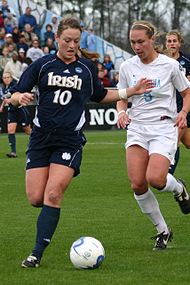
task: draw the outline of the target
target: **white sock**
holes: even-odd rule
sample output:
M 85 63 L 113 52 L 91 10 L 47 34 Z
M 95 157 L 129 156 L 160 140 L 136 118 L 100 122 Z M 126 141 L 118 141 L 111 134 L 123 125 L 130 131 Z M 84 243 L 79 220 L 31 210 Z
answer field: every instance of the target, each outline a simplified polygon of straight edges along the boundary
M 158 233 L 163 233 L 161 232 L 169 233 L 167 225 L 161 213 L 158 202 L 155 196 L 151 190 L 149 188 L 148 191 L 145 193 L 141 195 L 136 195 L 134 192 L 134 196 L 142 212 L 143 213 L 147 214 L 150 219 L 156 228 Z
M 175 178 L 174 176 L 169 173 L 167 175 L 167 181 L 166 186 L 160 191 L 163 192 L 173 192 L 174 195 L 176 195 L 180 194 L 183 190 L 183 188 L 181 184 L 179 183 L 178 182 Z

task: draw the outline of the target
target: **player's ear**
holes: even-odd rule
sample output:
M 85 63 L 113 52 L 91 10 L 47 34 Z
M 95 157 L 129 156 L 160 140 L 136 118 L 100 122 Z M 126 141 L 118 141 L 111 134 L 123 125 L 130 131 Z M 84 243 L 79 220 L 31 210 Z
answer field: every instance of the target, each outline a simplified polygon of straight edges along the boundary
M 59 34 L 55 33 L 55 39 L 57 43 L 60 38 L 61 37 L 57 35 Z

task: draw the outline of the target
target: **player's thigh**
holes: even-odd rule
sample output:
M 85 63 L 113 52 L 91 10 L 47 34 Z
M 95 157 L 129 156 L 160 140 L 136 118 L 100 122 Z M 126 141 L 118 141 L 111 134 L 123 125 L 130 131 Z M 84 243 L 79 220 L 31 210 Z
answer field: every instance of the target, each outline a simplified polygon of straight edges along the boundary
M 7 125 L 8 130 L 8 134 L 14 134 L 16 132 L 17 124 L 16 122 L 15 122 L 8 123 L 8 127 Z
M 45 190 L 48 179 L 49 173 L 49 167 L 40 167 L 38 168 L 33 168 L 26 170 L 26 193 L 29 201 L 34 205 L 41 204 L 43 203 L 44 195 Z
M 64 165 L 52 163 L 50 165 L 49 171 L 49 175 L 45 191 L 44 200 L 44 204 L 49 205 L 58 206 L 56 207 L 60 206 L 64 193 L 69 185 L 74 175 L 75 171 L 73 168 Z
M 182 138 L 181 136 L 181 141 L 186 147 L 190 149 L 190 128 L 186 128 L 183 133 Z
M 150 155 L 149 161 L 146 174 L 146 180 L 154 187 L 160 188 L 166 184 L 166 179 L 168 172 L 170 164 L 170 160 L 165 156 L 158 153 L 154 153 Z
M 126 158 L 128 174 L 129 179 L 134 186 L 135 187 L 141 187 L 144 185 L 145 188 L 146 180 L 145 182 L 146 171 L 148 163 L 149 158 L 147 150 L 138 145 L 131 145 L 133 146 L 129 146 L 126 151 Z

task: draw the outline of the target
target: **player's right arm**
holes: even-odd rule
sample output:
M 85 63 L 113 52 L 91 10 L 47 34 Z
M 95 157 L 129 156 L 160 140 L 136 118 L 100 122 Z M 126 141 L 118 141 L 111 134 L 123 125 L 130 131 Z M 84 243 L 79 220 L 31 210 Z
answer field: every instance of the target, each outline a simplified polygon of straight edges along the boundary
M 16 92 L 11 96 L 11 104 L 15 106 L 21 105 L 22 106 L 27 106 L 30 102 L 34 100 L 34 94 L 27 92 L 24 93 Z
M 119 101 L 118 101 L 116 106 L 118 114 L 118 116 L 117 127 L 120 128 L 125 129 L 126 127 L 130 122 L 130 120 L 126 112 L 127 112 L 128 103 L 127 100 L 121 100 Z

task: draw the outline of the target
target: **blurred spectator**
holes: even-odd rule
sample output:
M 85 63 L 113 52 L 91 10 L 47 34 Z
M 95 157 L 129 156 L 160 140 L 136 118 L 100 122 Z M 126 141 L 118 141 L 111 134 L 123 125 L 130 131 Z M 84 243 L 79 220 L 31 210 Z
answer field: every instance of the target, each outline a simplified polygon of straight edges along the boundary
M 0 28 L 4 27 L 4 20 L 2 11 L 0 9 Z
M 94 34 L 93 29 L 89 29 L 88 31 L 89 33 L 87 39 L 87 50 L 93 52 L 97 51 L 96 50 L 96 38 Z
M 26 57 L 26 54 L 24 49 L 22 48 L 20 48 L 18 52 L 18 60 L 21 62 L 22 66 L 21 75 L 25 70 L 32 62 L 32 61 L 31 59 Z
M 52 25 L 51 24 L 47 24 L 46 27 L 46 31 L 44 33 L 44 42 L 46 42 L 48 38 L 51 38 L 54 42 L 55 38 L 55 33 L 53 31 Z
M 21 47 L 18 51 L 18 59 L 21 63 L 24 62 L 24 61 L 26 57 L 26 53 L 24 49 L 22 48 Z
M 6 65 L 9 60 L 10 62 L 9 51 L 7 47 L 4 47 L 2 51 L 2 55 L 0 55 L 0 77 L 1 79 L 4 71 L 5 65 Z
M 43 50 L 40 48 L 39 44 L 39 40 L 35 39 L 34 41 L 33 39 L 32 46 L 33 47 L 31 47 L 27 50 L 26 57 L 28 57 L 33 61 L 37 60 L 37 59 L 42 57 L 43 56 L 44 56 Z
M 30 24 L 25 24 L 24 29 L 25 30 L 21 33 L 23 34 L 25 38 L 25 42 L 28 46 L 29 47 L 31 46 L 33 39 L 34 39 L 38 38 L 37 34 L 32 31 L 32 28 Z
M 15 19 L 10 11 L 9 13 L 8 11 L 7 16 L 4 20 L 4 26 L 6 30 L 6 33 L 11 33 L 13 32 L 13 28 L 17 26 L 18 24 L 17 19 L 16 21 L 16 17 Z
M 9 33 L 5 35 L 5 42 L 3 46 L 3 47 L 7 47 L 11 44 L 12 46 L 13 44 L 14 50 L 17 50 L 17 46 L 16 45 L 13 41 L 13 37 L 11 33 Z
M 108 72 L 108 77 L 110 77 L 110 73 L 111 75 L 110 71 L 115 69 L 114 65 L 111 59 L 110 55 L 106 54 L 105 56 L 104 54 L 103 64 L 104 66 Z
M 48 38 L 45 43 L 45 47 L 46 45 L 49 49 L 49 53 L 54 54 L 55 53 L 57 49 L 54 41 L 52 38 Z
M 49 47 L 48 46 L 44 46 L 43 49 L 44 55 L 48 55 L 50 52 Z
M 57 16 L 52 16 L 51 25 L 52 26 L 52 30 L 54 33 L 55 34 L 56 34 L 59 22 L 58 23 L 58 19 Z
M 12 33 L 13 41 L 16 45 L 19 41 L 20 34 L 20 30 L 19 30 L 18 26 L 15 26 L 13 29 Z
M 9 4 L 8 6 L 7 0 L 2 0 L 2 4 L 0 6 L 0 10 L 1 10 L 3 14 L 3 15 L 4 20 L 7 16 L 7 15 L 10 11 Z
M 17 44 L 17 50 L 20 50 L 18 49 L 22 48 L 25 50 L 25 54 L 26 53 L 29 47 L 27 43 L 26 42 L 25 36 L 22 34 L 20 34 L 19 37 L 19 42 Z
M 25 12 L 24 14 L 20 16 L 19 21 L 19 27 L 20 31 L 24 31 L 25 27 L 26 24 L 30 24 L 32 30 L 35 34 L 35 30 L 37 27 L 37 23 L 36 19 L 31 13 L 31 9 L 28 5 L 28 7 L 26 7 Z
M 12 55 L 14 51 L 18 51 L 14 48 L 16 47 L 11 43 L 7 45 L 8 51 L 8 57 L 11 58 L 12 58 Z
M 22 74 L 26 69 L 32 62 L 32 60 L 30 58 L 26 57 L 25 58 L 22 64 Z
M 82 49 L 86 49 L 88 48 L 87 41 L 88 35 L 89 35 L 87 30 L 85 28 L 85 24 L 82 20 L 80 23 L 80 26 L 82 30 L 80 44 L 80 48 Z
M 5 43 L 5 36 L 6 32 L 4 27 L 3 27 L 1 28 L 0 29 L 0 51 L 2 51 L 2 49 Z
M 4 74 L 5 72 L 9 72 L 12 75 L 13 79 L 18 80 L 20 78 L 22 70 L 22 65 L 20 61 L 18 59 L 18 53 L 15 51 L 13 51 L 12 58 L 7 63 L 5 66 L 4 70 Z
M 111 83 L 110 80 L 107 75 L 108 72 L 107 71 L 103 64 L 99 63 L 97 64 L 98 72 L 98 77 L 101 81 L 101 82 L 104 87 L 110 87 Z
M 114 72 L 111 80 L 110 81 L 110 87 L 117 87 L 117 86 L 119 79 L 119 72 L 117 71 L 118 72 Z

